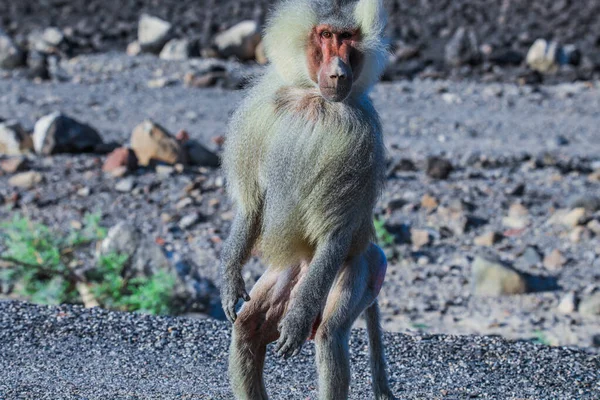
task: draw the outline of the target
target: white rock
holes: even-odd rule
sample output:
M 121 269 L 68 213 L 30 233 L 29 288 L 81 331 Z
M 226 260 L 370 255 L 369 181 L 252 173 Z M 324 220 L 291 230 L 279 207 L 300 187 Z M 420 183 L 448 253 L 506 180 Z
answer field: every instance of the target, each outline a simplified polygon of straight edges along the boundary
M 0 155 L 20 155 L 33 151 L 33 142 L 30 135 L 25 131 L 19 123 L 15 122 L 7 122 L 5 123 L 0 123 Z
M 186 60 L 194 56 L 194 47 L 193 43 L 186 39 L 174 39 L 165 44 L 160 54 L 160 58 L 166 60 L 171 60 L 175 61 L 182 60 Z
M 558 70 L 557 56 L 559 49 L 558 43 L 554 42 L 549 42 L 543 39 L 537 39 L 530 48 L 526 57 L 527 66 L 534 70 L 543 73 L 554 73 Z
M 248 20 L 237 24 L 225 31 L 217 35 L 214 40 L 218 52 L 221 57 L 235 57 L 241 60 L 250 60 L 255 58 L 256 49 L 261 39 L 260 29 L 258 24 L 254 21 Z
M 172 24 L 159 18 L 146 14 L 142 14 L 139 21 L 138 28 L 138 40 L 140 47 L 143 52 L 149 52 L 159 54 L 163 47 L 169 41 L 172 31 Z

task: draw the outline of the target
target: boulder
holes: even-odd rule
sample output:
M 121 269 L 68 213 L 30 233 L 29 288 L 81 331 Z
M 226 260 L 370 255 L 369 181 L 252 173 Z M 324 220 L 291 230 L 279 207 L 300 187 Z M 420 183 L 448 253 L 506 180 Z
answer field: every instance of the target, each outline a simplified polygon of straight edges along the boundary
M 25 54 L 6 32 L 0 29 L 0 69 L 13 69 L 24 66 L 25 61 Z
M 161 52 L 159 58 L 166 60 L 186 60 L 193 57 L 199 56 L 199 50 L 198 45 L 196 42 L 186 39 L 174 39 L 166 43 Z
M 21 155 L 33 151 L 33 141 L 30 135 L 22 127 L 18 122 L 7 122 L 5 123 L 0 123 L 0 155 Z
M 59 112 L 57 112 L 41 118 L 35 125 L 33 139 L 35 150 L 38 154 L 47 155 L 62 153 L 74 153 L 93 152 L 95 148 L 104 142 L 98 132 L 92 127 L 67 116 Z
M 224 58 L 234 57 L 242 61 L 255 59 L 256 55 L 256 49 L 261 40 L 260 26 L 255 21 L 247 20 L 237 24 L 225 31 L 218 34 L 214 39 L 214 43 L 219 55 Z
M 457 66 L 480 63 L 481 55 L 476 35 L 474 31 L 471 28 L 459 27 L 445 47 L 445 57 L 446 63 L 452 66 Z
M 171 39 L 172 31 L 172 24 L 159 18 L 146 14 L 142 14 L 139 21 L 138 28 L 138 41 L 141 51 L 150 53 L 159 54 L 163 48 L 164 45 Z
M 150 120 L 146 120 L 136 127 L 134 129 L 131 136 L 130 144 L 138 159 L 139 165 L 144 166 L 148 166 L 152 162 L 163 162 L 169 164 L 173 164 L 180 163 L 187 164 L 187 158 L 178 141 L 166 129 Z
M 490 256 L 477 256 L 472 265 L 472 277 L 474 293 L 479 296 L 496 296 L 522 294 L 527 291 L 527 279 L 523 274 L 494 257 Z

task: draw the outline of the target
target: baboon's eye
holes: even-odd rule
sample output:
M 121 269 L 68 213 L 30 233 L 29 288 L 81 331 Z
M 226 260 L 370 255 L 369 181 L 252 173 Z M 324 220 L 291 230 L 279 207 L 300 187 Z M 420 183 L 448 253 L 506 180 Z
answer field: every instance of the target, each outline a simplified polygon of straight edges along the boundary
M 350 32 L 343 32 L 340 36 L 343 40 L 349 39 L 354 35 Z
M 327 39 L 333 38 L 331 37 L 333 36 L 331 32 L 327 31 L 323 31 L 321 34 L 321 37 Z

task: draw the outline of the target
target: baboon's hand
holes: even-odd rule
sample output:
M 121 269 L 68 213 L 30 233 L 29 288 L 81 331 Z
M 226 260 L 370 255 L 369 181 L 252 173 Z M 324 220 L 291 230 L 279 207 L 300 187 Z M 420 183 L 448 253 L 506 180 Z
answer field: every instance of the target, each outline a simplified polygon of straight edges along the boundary
M 245 284 L 240 271 L 232 274 L 227 273 L 223 276 L 221 292 L 221 296 L 222 306 L 228 320 L 232 323 L 234 323 L 237 317 L 235 307 L 239 300 L 249 301 L 250 297 L 245 288 Z
M 292 307 L 288 312 L 281 322 L 279 326 L 280 337 L 276 345 L 276 352 L 278 356 L 286 358 L 299 354 L 304 343 L 308 338 L 311 332 L 312 326 L 315 319 L 309 309 L 298 307 Z

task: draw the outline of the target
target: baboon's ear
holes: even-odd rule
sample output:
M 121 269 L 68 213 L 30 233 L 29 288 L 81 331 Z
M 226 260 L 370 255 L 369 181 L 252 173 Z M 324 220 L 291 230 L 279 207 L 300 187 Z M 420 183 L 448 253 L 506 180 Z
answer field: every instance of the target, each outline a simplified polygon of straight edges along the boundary
M 359 25 L 363 34 L 367 36 L 376 35 L 382 35 L 387 21 L 383 0 L 359 0 L 355 7 L 354 16 L 356 21 Z

